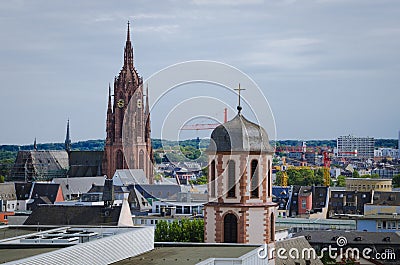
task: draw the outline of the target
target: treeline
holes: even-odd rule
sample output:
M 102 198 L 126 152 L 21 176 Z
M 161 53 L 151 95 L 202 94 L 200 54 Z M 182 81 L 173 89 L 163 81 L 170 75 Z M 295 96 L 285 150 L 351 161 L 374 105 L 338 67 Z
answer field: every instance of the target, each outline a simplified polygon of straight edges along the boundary
M 73 150 L 88 151 L 99 151 L 104 149 L 104 140 L 85 140 L 87 141 L 83 141 L 75 142 L 71 144 L 71 149 Z M 34 148 L 33 144 L 29 145 L 0 145 L 0 159 L 4 152 L 10 152 L 15 153 L 19 151 L 20 150 L 25 151 L 29 150 L 33 150 Z M 37 149 L 40 150 L 64 150 L 65 145 L 63 144 L 65 143 L 38 143 L 37 145 Z
M 168 148 L 176 146 L 185 147 L 191 146 L 190 147 L 203 149 L 208 147 L 210 139 L 192 139 L 179 141 L 175 141 L 158 139 L 152 139 L 152 143 L 153 149 L 157 149 Z M 75 142 L 71 144 L 72 150 L 91 151 L 99 151 L 104 149 L 104 140 L 98 139 L 100 140 L 90 140 Z M 33 150 L 33 144 L 29 145 L 0 145 L 0 159 L 7 155 L 11 156 L 19 150 Z M 398 139 L 375 139 L 375 147 L 377 148 L 381 147 L 388 148 L 398 148 Z M 336 147 L 336 140 L 307 140 L 306 142 L 308 147 L 317 146 Z M 64 150 L 64 143 L 39 143 L 37 146 L 38 150 Z M 279 140 L 275 142 L 277 146 L 302 146 L 302 141 L 298 140 Z M 5 155 L 4 151 L 11 152 Z

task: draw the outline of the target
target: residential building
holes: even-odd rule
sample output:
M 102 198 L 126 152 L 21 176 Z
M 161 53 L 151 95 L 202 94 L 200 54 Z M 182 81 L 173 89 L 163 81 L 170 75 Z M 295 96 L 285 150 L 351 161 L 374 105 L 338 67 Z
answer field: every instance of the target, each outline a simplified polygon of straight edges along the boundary
M 0 212 L 14 212 L 17 206 L 17 198 L 14 183 L 0 183 Z
M 288 187 L 274 186 L 273 185 L 272 190 L 273 202 L 277 204 L 278 206 L 278 218 L 284 218 L 289 217 L 290 213 L 290 206 L 292 194 L 293 186 Z
M 371 170 L 371 174 L 376 174 L 380 176 L 381 178 L 392 179 L 393 179 L 394 176 L 400 174 L 400 169 L 392 166 L 381 166 L 383 167 L 378 167 Z
M 383 192 L 373 191 L 372 194 L 372 201 L 364 205 L 364 216 L 357 218 L 357 229 L 361 231 L 382 232 L 400 232 L 400 192 Z
M 349 135 L 350 136 L 341 136 L 337 138 L 336 156 L 340 158 L 353 158 L 370 159 L 374 159 L 374 149 L 375 141 L 373 137 L 357 137 Z
M 292 196 L 291 200 L 290 211 L 290 217 L 298 217 L 321 218 L 326 218 L 328 212 L 329 192 L 329 187 L 317 186 L 293 186 Z
M 371 191 L 367 191 L 361 192 L 357 191 L 335 190 L 330 190 L 330 197 L 328 211 L 328 218 L 335 218 L 345 217 L 349 215 L 364 215 L 364 205 L 371 202 L 372 196 Z
M 345 180 L 346 186 L 346 190 L 349 191 L 361 191 L 363 192 L 375 190 L 376 191 L 391 191 L 392 189 L 392 180 L 390 179 L 386 179 L 366 178 L 346 178 Z

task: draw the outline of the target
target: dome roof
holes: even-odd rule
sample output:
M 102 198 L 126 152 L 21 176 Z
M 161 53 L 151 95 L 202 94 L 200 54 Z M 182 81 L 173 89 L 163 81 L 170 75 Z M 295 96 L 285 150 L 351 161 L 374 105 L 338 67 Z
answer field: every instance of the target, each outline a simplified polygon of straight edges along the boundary
M 209 152 L 264 152 L 271 153 L 275 151 L 269 143 L 269 138 L 264 128 L 248 120 L 240 114 L 238 114 L 231 120 L 221 125 L 214 129 L 211 135 L 211 139 L 210 144 L 207 150 Z

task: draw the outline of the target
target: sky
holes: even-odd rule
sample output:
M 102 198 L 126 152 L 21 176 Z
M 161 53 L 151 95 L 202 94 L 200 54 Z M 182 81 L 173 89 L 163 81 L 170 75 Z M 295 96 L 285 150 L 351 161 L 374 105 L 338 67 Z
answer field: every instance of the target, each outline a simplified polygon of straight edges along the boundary
M 39 1 L 10 0 L 0 2 L 0 125 L 0 144 L 31 144 L 36 136 L 38 142 L 64 142 L 66 122 L 70 119 L 72 141 L 105 138 L 105 124 L 108 86 L 122 67 L 127 23 L 130 19 L 136 69 L 144 80 L 170 65 L 192 60 L 211 60 L 233 66 L 249 76 L 261 90 L 268 102 L 273 114 L 277 139 L 334 139 L 341 135 L 370 136 L 378 138 L 397 138 L 400 127 L 400 88 L 400 0 L 261 0 L 117 1 Z M 152 118 L 153 138 L 159 138 L 159 129 L 166 120 L 155 112 Z M 210 92 L 212 97 L 235 104 L 236 98 Z M 183 94 L 193 98 L 201 87 L 190 85 Z M 242 96 L 251 98 L 255 90 L 247 89 Z M 230 119 L 235 113 L 234 108 L 229 114 Z M 206 83 L 204 92 L 210 90 Z M 232 83 L 239 81 L 232 76 Z M 152 94 L 152 88 L 150 83 L 150 99 Z M 221 107 L 219 118 L 223 116 Z M 255 101 L 249 105 L 259 104 Z

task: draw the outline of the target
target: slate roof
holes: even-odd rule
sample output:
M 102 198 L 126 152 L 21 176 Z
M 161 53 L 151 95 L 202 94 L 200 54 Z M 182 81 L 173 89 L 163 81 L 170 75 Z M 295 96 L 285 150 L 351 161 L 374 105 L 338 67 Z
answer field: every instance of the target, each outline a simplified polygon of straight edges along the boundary
M 0 200 L 5 200 L 3 201 L 12 200 L 17 200 L 16 192 L 14 183 L 0 183 Z M 0 210 L 1 212 L 1 208 Z
M 311 244 L 316 243 L 331 243 L 335 244 L 337 237 L 343 236 L 347 239 L 348 245 L 395 245 L 400 246 L 400 232 L 374 232 L 352 231 L 333 230 L 331 231 L 302 231 L 295 234 L 296 237 L 300 236 L 304 236 Z M 391 238 L 388 242 L 387 238 Z
M 65 177 L 68 169 L 68 155 L 66 151 L 18 151 L 17 157 L 12 169 L 11 170 L 10 175 L 13 180 L 49 180 L 55 177 Z
M 169 185 L 167 184 L 161 185 L 141 184 L 139 185 L 135 185 L 135 187 L 141 195 L 142 194 L 146 199 L 149 198 L 158 198 L 160 199 L 177 198 L 177 194 L 181 191 L 181 187 L 177 185 Z M 133 188 L 131 185 L 130 189 Z
M 61 178 L 57 178 L 53 179 L 53 183 L 60 184 L 64 197 L 65 198 L 71 195 L 76 195 L 88 192 L 92 187 L 94 185 L 104 185 L 104 176 L 101 176 L 97 177 L 83 177 Z
M 17 200 L 27 200 L 30 198 L 30 194 L 32 187 L 33 183 L 17 182 L 14 183 L 15 187 Z
M 290 206 L 290 199 L 292 192 L 292 187 L 285 187 L 277 186 L 273 186 L 272 189 L 273 198 L 273 202 L 277 203 L 278 205 L 278 209 L 281 210 L 285 210 L 289 208 Z
M 374 205 L 391 206 L 400 206 L 400 192 L 386 192 L 380 191 L 382 192 L 374 191 L 373 196 L 372 204 Z
M 110 225 L 112 226 L 117 225 L 121 209 L 120 205 L 112 208 L 104 208 L 104 206 L 84 206 L 48 205 L 39 205 L 32 213 L 25 222 L 24 225 L 94 225 Z
M 368 252 L 366 252 L 370 257 L 374 257 L 375 253 L 384 253 L 388 251 L 394 252 L 394 255 L 397 259 L 387 256 L 389 260 L 379 259 L 379 263 L 375 264 L 392 264 L 390 265 L 398 264 L 398 258 L 400 255 L 400 232 L 372 232 L 350 231 L 344 231 L 336 230 L 334 231 L 302 231 L 294 236 L 304 236 L 315 249 L 320 250 L 325 247 L 329 248 L 329 246 L 340 249 L 338 246 L 337 241 L 339 237 L 343 237 L 347 240 L 341 240 L 341 242 L 347 241 L 343 249 L 352 248 L 357 248 L 361 257 L 364 250 L 368 248 Z
M 243 152 L 264 152 L 273 153 L 274 150 L 270 144 L 268 135 L 264 128 L 248 120 L 242 115 L 238 114 L 231 120 L 221 125 L 214 129 L 211 135 L 211 139 L 210 144 L 207 150 L 209 152 L 236 152 L 234 151 Z
M 122 170 L 116 170 L 116 171 L 113 178 L 114 182 L 114 185 L 121 186 L 126 186 L 138 184 L 149 184 L 149 182 L 144 173 L 143 169 L 124 169 Z
M 41 183 L 35 182 L 33 186 L 32 192 L 30 197 L 33 201 L 28 203 L 27 206 L 28 209 L 33 210 L 40 204 L 54 204 L 55 200 L 56 200 L 58 191 L 60 186 L 59 184 L 51 183 Z
M 89 177 L 100 176 L 102 172 L 102 162 L 104 154 L 104 151 L 70 151 L 69 164 L 68 177 Z
M 311 246 L 307 240 L 302 236 L 300 237 L 292 238 L 280 241 L 275 242 L 275 247 L 276 249 L 280 249 L 282 248 L 287 250 L 288 251 L 291 249 L 297 249 L 299 253 L 302 253 L 303 248 L 304 249 L 309 249 L 312 247 Z M 308 264 L 313 265 L 323 265 L 322 261 L 321 260 L 312 258 L 308 261 L 311 263 L 306 263 L 306 259 L 302 259 L 301 258 L 300 254 L 299 257 L 301 259 L 294 258 L 292 257 L 295 255 L 289 255 L 286 251 L 286 254 L 284 254 L 285 258 L 280 259 L 282 258 L 277 257 L 275 263 L 277 265 L 304 265 Z

